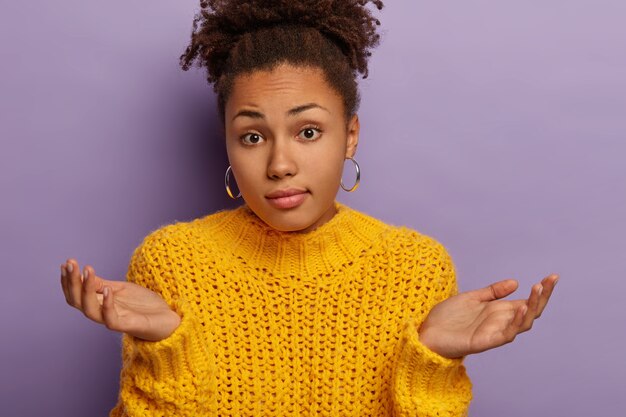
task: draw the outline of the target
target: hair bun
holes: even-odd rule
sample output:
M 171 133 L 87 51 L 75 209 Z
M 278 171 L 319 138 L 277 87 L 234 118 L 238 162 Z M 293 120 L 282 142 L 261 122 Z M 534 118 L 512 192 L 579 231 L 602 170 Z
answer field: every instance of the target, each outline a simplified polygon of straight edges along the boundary
M 315 28 L 338 45 L 341 50 L 346 56 L 351 67 L 367 77 L 367 59 L 371 54 L 370 50 L 379 44 L 380 37 L 376 32 L 376 28 L 381 22 L 372 16 L 366 4 L 372 2 L 379 10 L 383 8 L 382 0 L 253 0 L 244 2 L 233 0 L 200 0 L 201 11 L 194 18 L 191 42 L 180 59 L 183 70 L 189 69 L 195 59 L 199 58 L 199 66 L 206 66 L 209 72 L 209 81 L 216 81 L 222 70 L 221 62 L 225 61 L 230 50 L 244 34 L 268 27 L 280 25 L 301 25 Z

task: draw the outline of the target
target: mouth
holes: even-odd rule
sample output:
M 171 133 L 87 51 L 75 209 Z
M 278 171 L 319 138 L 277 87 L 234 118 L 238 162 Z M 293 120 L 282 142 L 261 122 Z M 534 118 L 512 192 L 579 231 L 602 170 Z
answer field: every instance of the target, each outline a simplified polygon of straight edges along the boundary
M 297 207 L 301 205 L 309 194 L 308 190 L 291 188 L 287 189 L 274 191 L 270 193 L 265 196 L 270 204 L 276 208 L 283 209 L 288 209 Z
M 297 188 L 285 188 L 287 189 L 277 190 L 273 191 L 267 194 L 265 197 L 269 199 L 277 198 L 288 197 L 300 194 L 307 193 L 307 189 Z

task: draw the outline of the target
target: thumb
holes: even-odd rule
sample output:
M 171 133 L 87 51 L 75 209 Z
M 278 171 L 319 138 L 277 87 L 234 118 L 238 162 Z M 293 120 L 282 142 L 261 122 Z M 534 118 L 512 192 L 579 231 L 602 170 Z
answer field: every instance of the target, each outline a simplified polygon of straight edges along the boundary
M 493 283 L 486 287 L 476 290 L 472 291 L 473 295 L 477 297 L 479 301 L 490 301 L 506 297 L 515 291 L 518 287 L 518 282 L 513 279 L 506 279 Z
M 112 289 L 107 285 L 103 290 L 104 297 L 103 302 L 103 308 L 102 313 L 104 322 L 107 328 L 111 330 L 118 330 L 119 326 L 119 318 L 114 306 L 114 297 Z

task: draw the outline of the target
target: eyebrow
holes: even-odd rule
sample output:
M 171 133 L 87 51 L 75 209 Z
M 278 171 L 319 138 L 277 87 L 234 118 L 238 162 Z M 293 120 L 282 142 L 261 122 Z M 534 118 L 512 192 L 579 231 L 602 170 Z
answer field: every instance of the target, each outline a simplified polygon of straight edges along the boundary
M 306 104 L 300 105 L 291 109 L 286 112 L 286 115 L 291 117 L 295 116 L 300 113 L 310 109 L 317 108 L 324 110 L 330 113 L 330 111 L 324 107 L 315 103 L 308 103 Z M 241 110 L 230 120 L 232 121 L 236 118 L 240 116 L 244 116 L 256 119 L 265 119 L 265 115 L 257 111 L 249 110 Z

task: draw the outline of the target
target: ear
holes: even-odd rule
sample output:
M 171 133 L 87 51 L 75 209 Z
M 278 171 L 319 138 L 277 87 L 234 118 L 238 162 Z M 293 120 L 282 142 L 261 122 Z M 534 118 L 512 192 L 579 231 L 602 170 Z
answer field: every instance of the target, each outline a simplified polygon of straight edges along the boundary
M 348 123 L 347 131 L 346 154 L 346 158 L 353 157 L 356 152 L 357 145 L 358 145 L 360 125 L 357 113 L 355 113 L 350 119 Z

